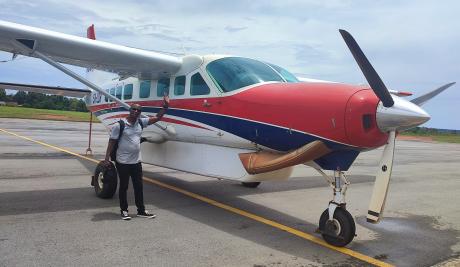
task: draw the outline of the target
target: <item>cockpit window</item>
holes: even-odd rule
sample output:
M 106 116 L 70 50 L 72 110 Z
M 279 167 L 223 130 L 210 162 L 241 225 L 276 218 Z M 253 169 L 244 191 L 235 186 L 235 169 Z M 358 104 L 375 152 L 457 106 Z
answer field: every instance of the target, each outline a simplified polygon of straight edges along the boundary
M 247 86 L 258 83 L 271 81 L 284 82 L 284 79 L 279 74 L 266 64 L 256 60 L 246 58 L 234 57 L 226 57 L 213 61 L 207 65 L 206 70 L 218 87 L 225 92 L 229 92 Z
M 299 82 L 299 81 L 296 76 L 295 76 L 291 73 L 285 69 L 279 66 L 273 64 L 267 63 L 268 64 L 273 68 L 288 82 Z

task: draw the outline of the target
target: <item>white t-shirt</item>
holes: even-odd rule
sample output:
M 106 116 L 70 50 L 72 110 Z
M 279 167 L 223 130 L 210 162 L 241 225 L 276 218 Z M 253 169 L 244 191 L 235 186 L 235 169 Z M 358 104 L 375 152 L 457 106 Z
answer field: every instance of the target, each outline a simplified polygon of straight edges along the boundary
M 126 119 L 124 119 L 125 125 L 121 138 L 118 143 L 118 148 L 116 154 L 116 162 L 124 164 L 135 164 L 141 161 L 140 148 L 140 140 L 142 132 L 142 128 L 138 120 L 132 125 L 129 124 Z M 114 139 L 117 140 L 119 135 L 120 129 L 120 125 L 117 121 L 111 129 L 110 139 Z M 145 129 L 148 125 L 149 118 L 140 118 L 140 120 Z

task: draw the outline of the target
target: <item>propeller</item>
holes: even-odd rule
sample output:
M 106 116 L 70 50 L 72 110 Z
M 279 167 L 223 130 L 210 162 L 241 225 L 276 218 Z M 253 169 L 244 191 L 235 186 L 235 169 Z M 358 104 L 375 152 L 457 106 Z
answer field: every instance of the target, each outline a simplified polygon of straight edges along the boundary
M 370 86 L 376 95 L 381 101 L 384 107 L 391 107 L 394 105 L 394 101 L 385 85 L 373 67 L 366 57 L 357 43 L 350 33 L 344 30 L 340 29 L 339 31 L 352 54 L 354 58 L 364 75 Z
M 367 221 L 373 223 L 377 223 L 381 217 L 385 203 L 392 171 L 395 143 L 396 130 L 401 121 L 393 119 L 396 117 L 391 113 L 389 119 L 390 123 L 385 123 L 385 126 L 389 125 L 391 127 L 380 130 L 386 131 L 389 130 L 389 136 L 381 158 L 379 168 L 374 185 L 367 217 Z M 393 108 L 395 102 L 385 85 L 351 34 L 341 28 L 340 33 L 372 89 L 381 102 L 384 107 L 385 113 L 394 109 L 399 110 L 399 105 Z M 378 123 L 382 121 L 377 120 Z
M 368 60 L 351 34 L 346 31 L 341 29 L 339 31 L 373 91 L 380 100 L 383 107 L 379 105 L 376 111 L 376 119 L 379 129 L 383 132 L 389 132 L 389 136 L 380 161 L 379 169 L 377 173 L 367 217 L 367 222 L 376 223 L 380 220 L 385 204 L 391 176 L 394 156 L 396 131 L 402 131 L 422 124 L 430 119 L 430 116 L 419 107 L 455 83 L 450 83 L 442 86 L 426 94 L 412 100 L 410 102 L 396 96 L 393 98 L 383 82 L 373 67 Z
M 411 100 L 410 102 L 411 102 L 419 106 L 421 106 L 431 99 L 445 90 L 455 84 L 455 82 L 451 82 L 451 83 L 446 84 L 432 91 L 421 96 Z
M 395 144 L 395 138 L 396 134 L 395 131 L 390 131 L 388 139 L 387 144 L 384 149 L 377 174 L 370 203 L 367 217 L 367 221 L 373 223 L 378 223 L 382 215 L 388 191 L 392 170 L 394 154 Z

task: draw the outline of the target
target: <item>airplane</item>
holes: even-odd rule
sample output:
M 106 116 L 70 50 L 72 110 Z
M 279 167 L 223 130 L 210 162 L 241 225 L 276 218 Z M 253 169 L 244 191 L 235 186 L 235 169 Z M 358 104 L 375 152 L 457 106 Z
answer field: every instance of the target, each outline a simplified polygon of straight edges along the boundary
M 361 152 L 385 146 L 378 168 L 367 216 L 367 222 L 378 223 L 382 217 L 392 171 L 396 134 L 424 123 L 431 118 L 420 106 L 455 83 L 449 83 L 410 101 L 402 98 L 412 94 L 388 89 L 385 85 L 351 34 L 344 30 L 338 30 L 370 85 L 352 85 L 297 77 L 282 67 L 255 59 L 228 55 L 192 55 L 177 56 L 108 43 L 96 39 L 94 24 L 87 29 L 87 38 L 50 31 L 0 20 L 0 50 L 12 53 L 14 58 L 19 55 L 38 58 L 86 85 L 87 89 L 67 88 L 36 85 L 0 83 L 0 88 L 58 94 L 84 98 L 88 108 L 108 129 L 119 120 L 127 116 L 130 103 L 141 104 L 144 116 L 154 116 L 162 106 L 163 94 L 169 94 L 171 107 L 160 122 L 144 130 L 141 151 L 143 163 L 221 179 L 227 179 L 241 182 L 243 186 L 254 188 L 264 181 L 285 180 L 289 178 L 295 165 L 308 165 L 320 173 L 332 189 L 333 197 L 320 217 L 318 230 L 325 241 L 334 246 L 344 247 L 353 240 L 356 230 L 354 219 L 347 210 L 345 196 L 350 182 L 345 174 Z M 96 170 L 93 183 L 98 197 L 109 198 L 115 193 L 117 185 L 117 173 L 99 164 Z M 62 63 L 87 68 L 87 78 L 65 67 Z M 105 72 L 117 74 L 118 78 L 103 81 L 101 74 Z

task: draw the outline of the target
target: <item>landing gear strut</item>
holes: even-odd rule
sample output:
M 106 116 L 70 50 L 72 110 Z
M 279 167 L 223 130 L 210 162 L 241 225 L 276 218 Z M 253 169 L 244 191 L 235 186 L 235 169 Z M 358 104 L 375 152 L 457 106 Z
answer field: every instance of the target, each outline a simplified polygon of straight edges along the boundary
M 327 176 L 322 170 L 318 169 L 316 170 L 321 173 L 326 180 L 333 189 L 334 196 L 333 200 L 329 202 L 328 208 L 322 214 L 319 221 L 319 231 L 326 242 L 332 245 L 341 247 L 345 246 L 351 242 L 355 236 L 356 228 L 354 220 L 350 213 L 346 209 L 345 195 L 349 182 L 341 170 L 334 171 L 334 178 Z

